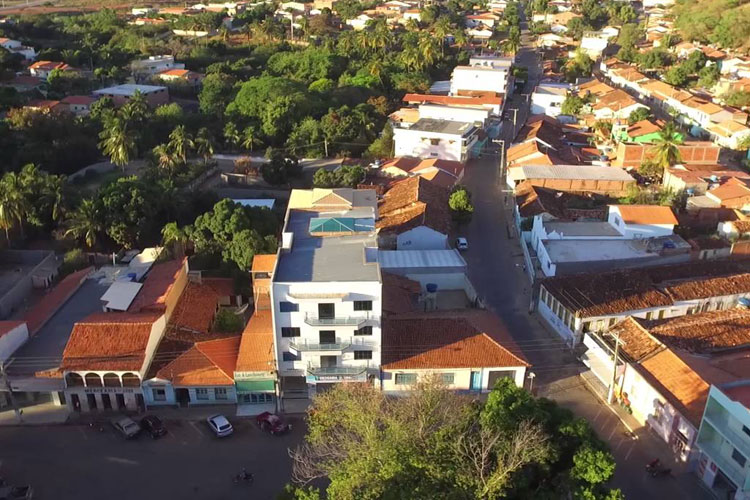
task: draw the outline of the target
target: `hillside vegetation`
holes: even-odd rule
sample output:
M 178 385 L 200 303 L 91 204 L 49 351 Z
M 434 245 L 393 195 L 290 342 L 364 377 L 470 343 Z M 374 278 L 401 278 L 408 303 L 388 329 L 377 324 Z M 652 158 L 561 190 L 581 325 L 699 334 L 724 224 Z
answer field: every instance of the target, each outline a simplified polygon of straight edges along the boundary
M 680 32 L 683 39 L 688 41 L 695 40 L 711 43 L 715 43 L 725 48 L 741 48 L 745 50 L 750 49 L 750 0 L 678 0 L 674 8 L 676 16 L 676 25 Z

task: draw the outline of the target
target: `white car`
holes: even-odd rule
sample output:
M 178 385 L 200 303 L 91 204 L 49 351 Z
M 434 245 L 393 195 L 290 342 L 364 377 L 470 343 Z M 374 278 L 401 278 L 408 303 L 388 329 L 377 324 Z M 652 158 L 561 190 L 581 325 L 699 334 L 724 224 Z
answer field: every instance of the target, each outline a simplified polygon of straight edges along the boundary
M 455 246 L 459 251 L 463 251 L 468 250 L 469 247 L 467 239 L 463 237 L 458 237 L 455 242 Z
M 233 432 L 233 428 L 231 424 L 225 416 L 218 414 L 207 418 L 207 422 L 212 431 L 216 434 L 217 437 L 223 437 L 231 435 Z

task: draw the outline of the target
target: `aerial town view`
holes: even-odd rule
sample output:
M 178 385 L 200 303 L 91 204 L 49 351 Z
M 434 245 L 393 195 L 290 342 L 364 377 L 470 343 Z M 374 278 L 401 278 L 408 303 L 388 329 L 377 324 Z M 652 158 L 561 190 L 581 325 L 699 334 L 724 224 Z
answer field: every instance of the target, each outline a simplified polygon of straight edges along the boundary
M 273 0 L 198 3 L 169 0 L 0 0 L 0 500 L 495 500 L 750 500 L 750 3 L 740 0 Z

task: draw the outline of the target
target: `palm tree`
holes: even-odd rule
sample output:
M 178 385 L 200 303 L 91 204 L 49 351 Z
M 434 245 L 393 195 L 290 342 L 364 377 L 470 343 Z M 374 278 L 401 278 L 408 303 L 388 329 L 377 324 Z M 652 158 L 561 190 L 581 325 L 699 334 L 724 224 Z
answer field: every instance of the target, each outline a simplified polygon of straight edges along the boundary
M 199 129 L 194 141 L 195 145 L 196 153 L 202 157 L 205 164 L 209 161 L 213 155 L 214 151 L 214 139 L 208 128 L 203 127 Z
M 252 152 L 255 145 L 259 144 L 257 131 L 254 126 L 250 125 L 243 130 L 241 146 L 246 149 Z
M 441 49 L 441 56 L 444 57 L 445 53 L 445 38 L 452 32 L 452 27 L 450 22 L 450 18 L 446 16 L 440 16 L 433 26 L 433 30 L 435 35 L 439 40 L 440 45 Z
M 239 132 L 235 123 L 230 121 L 225 126 L 223 132 L 224 138 L 227 144 L 231 148 L 235 148 L 239 143 L 241 139 Z
M 162 245 L 170 249 L 170 253 L 174 256 L 184 256 L 185 250 L 185 245 L 188 240 L 187 235 L 184 229 L 179 227 L 176 221 L 165 224 L 161 232 L 162 236 Z
M 408 31 L 414 32 L 419 31 L 420 27 L 418 21 L 413 18 L 409 18 L 404 25 L 405 29 Z
M 682 161 L 680 151 L 678 146 L 683 142 L 678 133 L 675 124 L 669 121 L 660 131 L 653 147 L 654 158 L 654 162 L 664 168 L 667 168 L 681 162 Z
M 142 93 L 137 90 L 132 97 L 128 101 L 121 109 L 121 116 L 129 126 L 130 125 L 141 123 L 145 121 L 149 113 L 149 106 L 147 101 Z
M 103 231 L 104 226 L 102 213 L 99 205 L 92 199 L 84 199 L 76 210 L 71 213 L 67 223 L 68 228 L 65 233 L 66 236 L 70 235 L 77 239 L 82 239 L 90 249 L 96 244 L 98 235 Z
M 436 40 L 427 33 L 422 33 L 419 38 L 418 45 L 418 50 L 421 57 L 421 67 L 431 66 L 436 61 L 438 54 Z
M 16 173 L 11 172 L 5 174 L 0 181 L 0 227 L 5 231 L 6 237 L 6 241 L 10 244 L 9 232 L 17 223 L 23 236 L 23 221 L 29 209 L 29 203 L 25 194 L 25 190 L 20 178 Z
M 372 26 L 372 31 L 369 35 L 371 43 L 371 47 L 376 50 L 386 50 L 391 45 L 392 39 L 392 35 L 385 19 L 381 18 L 375 21 Z
M 105 125 L 99 136 L 101 140 L 99 146 L 103 154 L 109 156 L 112 163 L 124 169 L 136 152 L 136 143 L 134 134 L 128 127 L 126 122 L 122 119 L 118 117 L 111 117 Z
M 400 56 L 401 62 L 407 69 L 416 71 L 420 70 L 423 66 L 423 62 L 420 55 L 419 50 L 415 45 L 411 44 L 407 44 L 403 46 Z
M 156 160 L 157 165 L 162 169 L 167 171 L 171 176 L 179 162 L 177 156 L 172 151 L 168 144 L 160 144 L 153 148 L 152 152 Z
M 168 148 L 174 155 L 179 162 L 184 165 L 187 161 L 187 158 L 190 152 L 195 146 L 193 139 L 186 131 L 184 125 L 177 125 L 169 135 Z
M 57 222 L 61 220 L 65 210 L 65 193 L 67 182 L 65 176 L 55 175 L 47 175 L 43 194 L 52 211 L 51 215 L 54 222 Z

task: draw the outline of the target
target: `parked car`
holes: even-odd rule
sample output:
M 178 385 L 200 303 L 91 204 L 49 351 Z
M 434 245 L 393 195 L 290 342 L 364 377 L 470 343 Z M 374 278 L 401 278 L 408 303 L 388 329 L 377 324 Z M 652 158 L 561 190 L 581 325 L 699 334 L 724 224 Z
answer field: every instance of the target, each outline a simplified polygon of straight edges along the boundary
M 137 437 L 141 430 L 140 425 L 128 417 L 124 417 L 113 420 L 112 423 L 113 427 L 119 432 L 127 439 L 129 439 Z
M 219 414 L 208 417 L 206 421 L 211 429 L 216 435 L 218 437 L 223 437 L 231 435 L 233 432 L 233 428 L 231 424 L 225 416 Z
M 455 246 L 459 251 L 463 251 L 468 250 L 469 247 L 467 239 L 463 237 L 458 237 L 455 242 Z
M 162 436 L 166 435 L 167 431 L 163 423 L 158 417 L 151 415 L 147 415 L 141 419 L 140 424 L 143 429 L 154 439 L 157 439 Z
M 257 416 L 256 421 L 258 426 L 264 431 L 276 436 L 287 432 L 291 429 L 291 425 L 285 422 L 279 415 L 268 412 L 264 412 Z
M 29 486 L 0 486 L 0 500 L 30 500 L 33 496 L 33 489 Z

